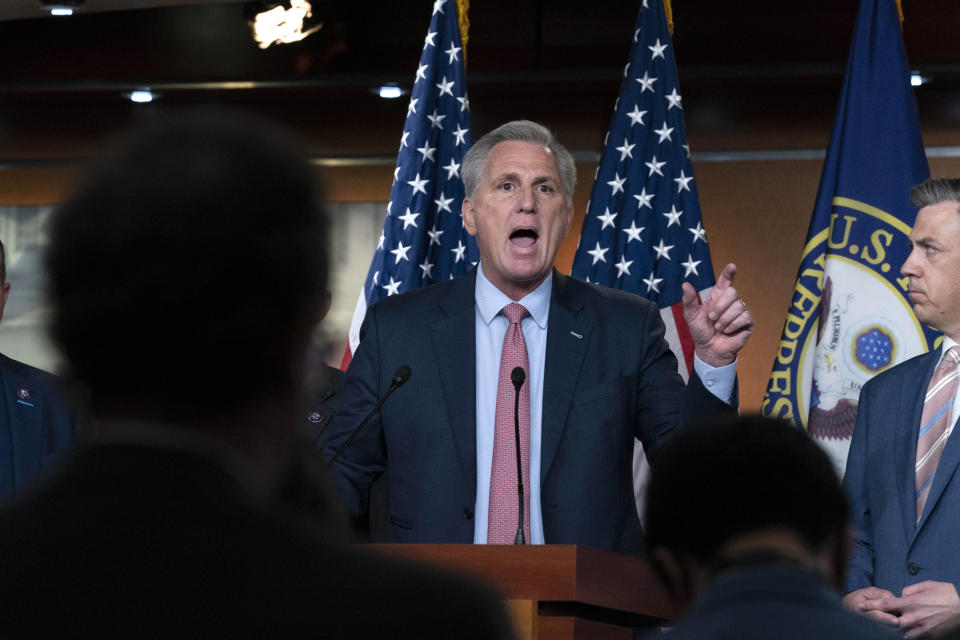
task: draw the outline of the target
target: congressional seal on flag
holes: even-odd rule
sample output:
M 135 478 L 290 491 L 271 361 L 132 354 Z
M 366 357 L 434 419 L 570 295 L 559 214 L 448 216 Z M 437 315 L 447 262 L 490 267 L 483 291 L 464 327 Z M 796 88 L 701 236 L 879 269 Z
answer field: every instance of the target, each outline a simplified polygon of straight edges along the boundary
M 804 249 L 803 267 L 798 275 L 764 404 L 764 412 L 789 418 L 805 427 L 814 438 L 844 446 L 853 433 L 859 390 L 870 377 L 915 354 L 925 352 L 936 334 L 925 328 L 915 319 L 906 296 L 908 281 L 898 271 L 909 252 L 909 227 L 901 219 L 867 203 L 835 196 L 827 227 L 814 234 Z

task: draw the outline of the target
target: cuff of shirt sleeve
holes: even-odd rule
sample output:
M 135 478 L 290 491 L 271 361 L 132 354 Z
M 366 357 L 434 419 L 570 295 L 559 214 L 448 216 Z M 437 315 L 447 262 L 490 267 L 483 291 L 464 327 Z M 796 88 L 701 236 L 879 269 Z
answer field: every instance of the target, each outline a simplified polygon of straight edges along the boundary
M 737 360 L 730 364 L 720 367 L 714 367 L 702 361 L 698 356 L 694 353 L 694 370 L 700 378 L 705 388 L 724 403 L 730 404 L 736 380 L 736 368 Z

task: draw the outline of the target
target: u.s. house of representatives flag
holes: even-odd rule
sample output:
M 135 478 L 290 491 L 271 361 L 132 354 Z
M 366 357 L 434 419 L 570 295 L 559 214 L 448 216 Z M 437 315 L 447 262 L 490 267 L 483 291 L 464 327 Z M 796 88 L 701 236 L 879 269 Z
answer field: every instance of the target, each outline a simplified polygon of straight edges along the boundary
M 906 296 L 908 282 L 899 271 L 909 252 L 907 237 L 917 212 L 909 201 L 908 189 L 929 177 L 898 15 L 893 0 L 863 0 L 859 11 L 837 115 L 797 279 L 762 408 L 764 415 L 784 418 L 802 426 L 829 451 L 839 472 L 843 470 L 856 416 L 859 391 L 868 378 L 928 349 L 938 334 L 917 322 Z
M 390 199 L 382 232 L 354 313 L 342 368 L 346 368 L 359 342 L 359 331 L 368 307 L 384 297 L 454 277 L 468 271 L 479 258 L 475 240 L 464 229 L 461 220 L 461 204 L 465 194 L 460 174 L 463 156 L 472 143 L 469 125 L 469 106 L 456 4 L 449 0 L 436 0 L 417 70 L 401 138 Z
M 702 220 L 685 131 L 682 104 L 672 46 L 661 0 L 644 0 L 637 19 L 629 61 L 626 67 L 584 221 L 572 271 L 573 277 L 636 293 L 659 305 L 666 328 L 666 338 L 677 358 L 680 375 L 686 380 L 693 364 L 693 342 L 683 316 L 681 283 L 689 281 L 704 298 L 716 282 Z M 634 455 L 634 483 L 639 507 L 647 475 L 642 446 L 637 442 Z

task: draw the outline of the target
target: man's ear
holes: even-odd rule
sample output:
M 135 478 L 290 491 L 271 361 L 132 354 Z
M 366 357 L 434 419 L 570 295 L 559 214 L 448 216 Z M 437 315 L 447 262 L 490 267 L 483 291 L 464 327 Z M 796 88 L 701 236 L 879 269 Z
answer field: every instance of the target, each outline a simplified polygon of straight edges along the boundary
M 468 196 L 463 199 L 461 210 L 464 226 L 469 234 L 475 236 L 476 234 L 476 221 L 475 216 L 476 212 L 472 202 Z
M 565 224 L 566 230 L 564 236 L 569 232 L 570 227 L 574 218 L 575 211 L 572 202 L 567 207 L 565 214 Z

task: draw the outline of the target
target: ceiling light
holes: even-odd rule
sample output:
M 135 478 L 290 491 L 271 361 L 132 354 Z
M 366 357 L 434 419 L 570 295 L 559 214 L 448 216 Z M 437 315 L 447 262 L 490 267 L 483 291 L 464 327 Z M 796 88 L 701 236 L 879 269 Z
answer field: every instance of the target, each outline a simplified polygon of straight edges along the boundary
M 273 44 L 283 44 L 296 42 L 319 30 L 323 27 L 323 22 L 304 30 L 304 20 L 312 16 L 312 8 L 308 0 L 289 0 L 290 7 L 286 8 L 282 5 L 277 5 L 256 15 L 251 24 L 259 48 L 264 49 Z
M 68 16 L 73 15 L 78 8 L 83 4 L 84 0 L 40 0 L 41 6 L 53 16 Z
M 930 78 L 922 75 L 919 71 L 912 71 L 910 79 L 911 85 L 915 87 L 921 86 L 930 82 Z
M 379 87 L 377 92 L 380 97 L 386 99 L 395 99 L 401 97 L 405 92 L 398 86 L 390 84 Z
M 148 88 L 141 88 L 133 91 L 126 95 L 127 98 L 134 103 L 143 104 L 152 102 L 157 96 Z

